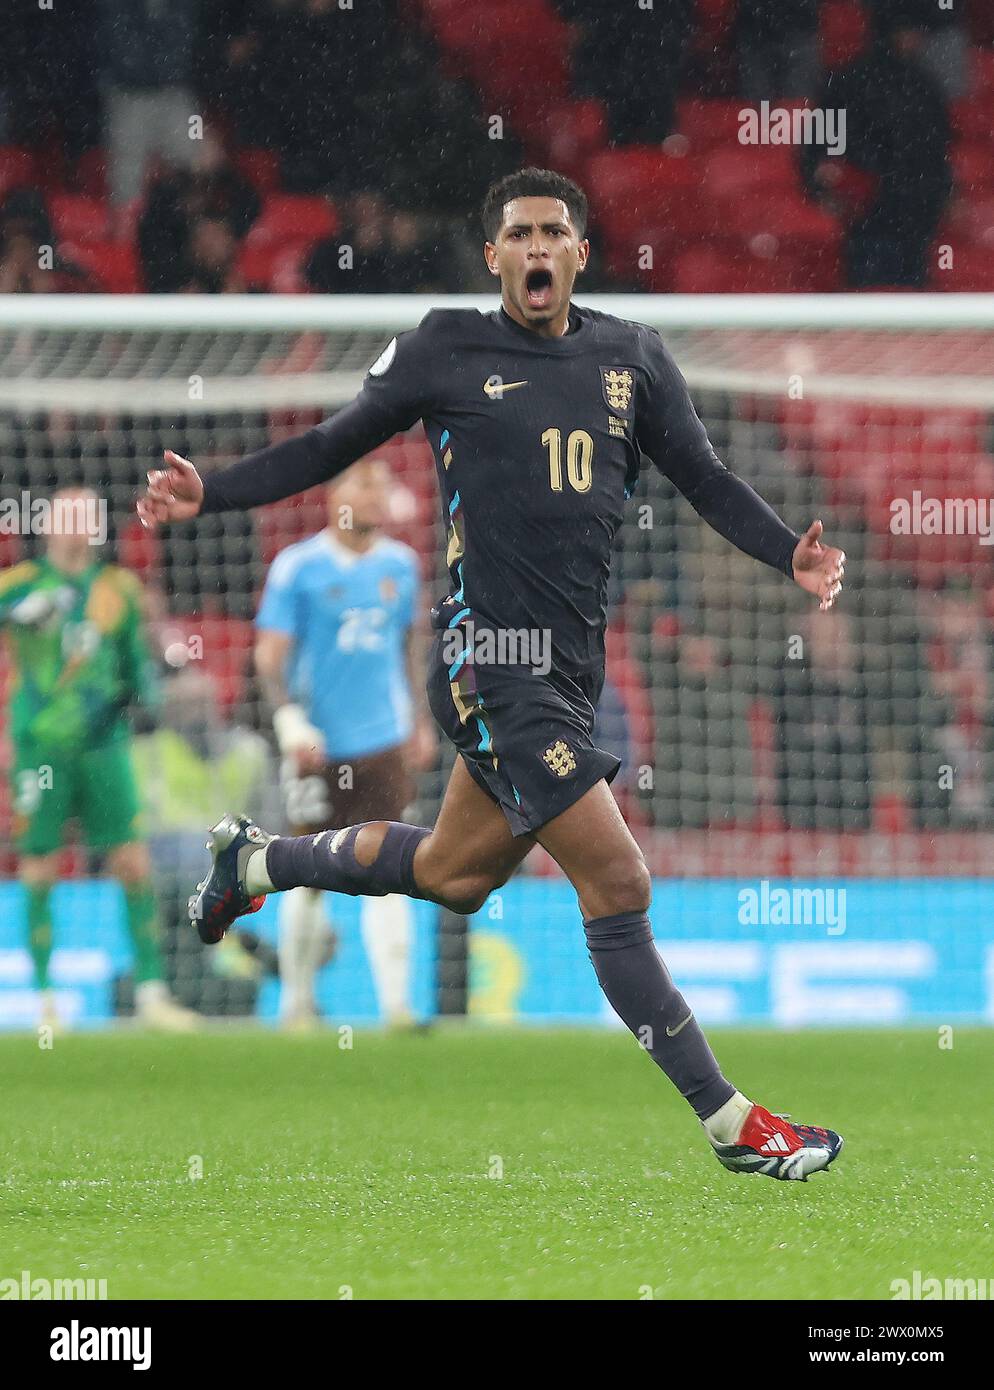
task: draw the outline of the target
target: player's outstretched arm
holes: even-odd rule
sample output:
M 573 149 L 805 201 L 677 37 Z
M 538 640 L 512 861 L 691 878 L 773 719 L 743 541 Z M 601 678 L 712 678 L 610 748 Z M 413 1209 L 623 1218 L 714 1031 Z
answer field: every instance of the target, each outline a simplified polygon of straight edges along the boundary
M 192 463 L 169 450 L 164 455 L 165 467 L 148 473 L 148 488 L 138 504 L 138 513 L 146 528 L 227 510 L 247 510 L 278 501 L 333 479 L 353 463 L 420 418 L 432 397 L 425 375 L 436 355 L 431 348 L 430 313 L 419 328 L 394 340 L 371 367 L 359 396 L 337 413 L 301 435 L 261 449 L 228 468 L 212 472 L 202 480 Z
M 822 611 L 829 609 L 841 591 L 845 558 L 844 551 L 821 544 L 822 522 L 815 521 L 800 538 L 752 487 L 725 467 L 716 456 L 696 411 L 681 372 L 655 333 L 647 338 L 645 387 L 640 402 L 638 442 L 708 524 L 746 554 L 793 578 L 803 588 L 817 597 Z
M 396 426 L 360 396 L 337 414 L 299 436 L 259 450 L 230 467 L 208 474 L 203 480 L 192 463 L 170 450 L 164 451 L 164 468 L 148 472 L 148 487 L 138 504 L 138 514 L 146 528 L 228 510 L 247 510 L 286 498 L 328 481 L 396 432 Z

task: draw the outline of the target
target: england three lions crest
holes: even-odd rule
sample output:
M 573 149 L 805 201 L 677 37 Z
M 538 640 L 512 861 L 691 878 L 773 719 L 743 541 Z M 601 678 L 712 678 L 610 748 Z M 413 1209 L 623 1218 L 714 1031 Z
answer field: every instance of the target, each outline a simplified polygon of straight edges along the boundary
M 625 367 L 601 367 L 602 386 L 604 398 L 610 409 L 617 415 L 626 415 L 630 411 L 635 381 L 633 369 Z
M 577 764 L 575 756 L 565 741 L 560 739 L 548 747 L 541 756 L 544 763 L 550 772 L 556 777 L 563 778 L 570 776 L 576 770 Z

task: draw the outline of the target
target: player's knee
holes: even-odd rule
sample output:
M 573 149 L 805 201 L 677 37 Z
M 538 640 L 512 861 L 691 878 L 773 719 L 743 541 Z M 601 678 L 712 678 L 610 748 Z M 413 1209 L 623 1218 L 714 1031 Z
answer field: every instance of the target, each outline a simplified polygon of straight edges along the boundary
M 148 852 L 145 844 L 132 843 L 120 846 L 108 854 L 107 863 L 108 872 L 126 888 L 138 887 L 150 878 L 151 868 Z
M 20 863 L 19 876 L 21 881 L 25 886 L 33 888 L 40 887 L 50 887 L 54 882 L 57 876 L 57 864 L 55 856 L 23 856 Z
M 648 911 L 652 894 L 651 877 L 641 851 L 636 851 L 611 864 L 598 878 L 596 883 L 589 885 L 581 895 L 585 903 L 589 903 L 596 916 L 611 916 L 629 913 L 639 913 Z
M 495 885 L 492 875 L 434 863 L 429 855 L 417 862 L 416 871 L 418 884 L 424 894 L 453 912 L 462 915 L 471 915 L 481 908 Z
M 492 867 L 469 867 L 462 855 L 453 853 L 451 847 L 433 833 L 424 838 L 417 848 L 414 863 L 414 871 L 418 887 L 425 896 L 460 915 L 470 915 L 482 907 L 493 890 L 502 880 Z
M 451 911 L 461 915 L 471 915 L 482 908 L 490 895 L 494 885 L 490 876 L 473 875 L 452 879 L 445 884 L 441 900 Z

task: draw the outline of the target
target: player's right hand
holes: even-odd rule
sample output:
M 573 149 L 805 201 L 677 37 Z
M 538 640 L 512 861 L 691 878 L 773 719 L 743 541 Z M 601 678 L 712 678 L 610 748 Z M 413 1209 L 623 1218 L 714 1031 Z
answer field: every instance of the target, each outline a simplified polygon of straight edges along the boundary
M 42 627 L 56 615 L 63 616 L 69 612 L 76 603 L 78 596 L 77 591 L 70 585 L 65 585 L 53 590 L 34 590 L 12 608 L 8 614 L 10 621 L 20 626 L 36 628 Z
M 153 530 L 160 524 L 191 519 L 199 513 L 204 494 L 203 483 L 193 464 L 170 450 L 165 450 L 163 457 L 166 465 L 164 469 L 148 471 L 148 485 L 146 491 L 137 504 L 137 511 L 142 524 L 146 529 Z

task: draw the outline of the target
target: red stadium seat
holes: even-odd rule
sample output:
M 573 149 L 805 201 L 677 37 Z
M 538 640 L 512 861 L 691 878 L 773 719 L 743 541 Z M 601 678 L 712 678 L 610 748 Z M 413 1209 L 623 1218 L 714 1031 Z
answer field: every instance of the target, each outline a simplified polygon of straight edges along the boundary
M 427 23 L 434 27 L 438 22 L 438 18 L 445 10 L 453 10 L 463 4 L 465 0 L 402 0 L 405 8 L 416 11 L 423 15 Z
M 544 136 L 549 165 L 568 174 L 579 173 L 588 158 L 606 145 L 608 136 L 607 119 L 603 103 L 593 99 L 559 101 L 549 112 L 545 122 Z
M 269 565 L 278 553 L 289 545 L 317 532 L 326 524 L 327 518 L 323 488 L 317 487 L 291 498 L 260 508 L 254 513 L 260 554 L 264 564 Z
M 986 293 L 994 291 L 994 259 L 987 248 L 967 244 L 953 249 L 953 266 L 947 269 L 940 269 L 935 264 L 930 279 L 929 288 L 937 291 L 956 292 L 979 292 Z
M 989 93 L 994 94 L 994 50 L 978 46 L 971 51 L 972 73 L 975 88 L 978 93 Z
M 237 269 L 251 289 L 268 290 L 274 293 L 306 293 L 309 289 L 304 276 L 304 267 L 313 247 L 313 242 L 295 242 L 288 245 L 270 244 L 256 245 L 246 242 L 239 249 Z
M 592 156 L 586 167 L 585 176 L 587 191 L 596 210 L 598 221 L 609 244 L 635 240 L 650 241 L 657 229 L 697 231 L 700 227 L 700 167 L 692 160 L 670 156 L 656 146 L 633 146 Z
M 485 69 L 490 52 L 503 42 L 513 43 L 521 56 L 528 51 L 541 52 L 547 61 L 565 52 L 569 37 L 568 28 L 551 5 L 542 0 L 497 0 L 484 7 L 463 4 L 433 8 L 432 21 L 440 42 L 446 47 L 464 54 L 476 70 Z
M 59 248 L 69 260 L 73 261 L 96 280 L 103 292 L 112 293 L 137 293 L 140 287 L 140 272 L 135 247 L 130 243 L 122 241 L 94 241 L 85 243 L 62 242 Z
M 72 186 L 80 195 L 93 198 L 102 199 L 108 195 L 107 174 L 107 156 L 104 148 L 96 147 L 81 153 L 71 177 Z
M 139 222 L 144 209 L 144 198 L 139 196 L 130 200 L 119 208 L 114 210 L 113 215 L 114 226 L 118 239 L 125 240 L 136 240 Z
M 956 224 L 961 233 L 977 247 L 986 247 L 989 252 L 994 252 L 994 192 L 990 192 L 987 196 L 965 203 L 958 212 Z M 952 234 L 943 229 L 940 233 L 940 240 L 945 242 Z
M 819 24 L 819 36 L 822 63 L 828 68 L 839 68 L 853 61 L 864 49 L 869 39 L 869 20 L 864 7 L 855 0 L 827 0 L 820 9 Z
M 766 194 L 801 191 L 797 150 L 786 146 L 737 146 L 715 150 L 709 155 L 705 168 L 705 193 L 716 200 L 736 200 L 759 189 Z
M 227 617 L 189 614 L 176 616 L 163 624 L 160 636 L 167 648 L 172 639 L 187 645 L 190 638 L 200 637 L 201 667 L 214 679 L 220 703 L 225 713 L 243 697 L 250 656 L 254 640 L 254 627 L 251 621 Z
M 951 159 L 956 187 L 961 196 L 970 197 L 976 193 L 989 191 L 994 185 L 994 154 L 989 145 L 978 140 L 964 140 L 956 143 L 951 149 Z
M 673 279 L 673 292 L 691 294 L 716 293 L 780 293 L 790 289 L 791 264 L 787 259 L 762 260 L 752 256 L 744 249 L 734 255 L 718 245 L 688 249 L 677 256 L 674 266 Z
M 237 266 L 238 271 L 251 289 L 261 289 L 270 285 L 278 257 L 285 253 L 285 249 L 273 243 L 254 244 L 247 240 L 239 248 Z
M 42 181 L 38 158 L 33 151 L 9 146 L 0 148 L 0 200 L 13 188 L 39 186 Z
M 892 530 L 893 502 L 900 498 L 912 503 L 915 490 L 924 498 L 936 498 L 942 501 L 988 498 L 994 495 L 994 459 L 984 453 L 960 454 L 950 458 L 946 466 L 923 469 L 921 456 L 902 451 L 878 455 L 867 472 L 867 522 L 877 538 L 872 549 L 876 557 L 895 563 L 913 565 L 919 574 L 941 567 L 988 570 L 990 562 L 989 547 L 981 545 L 977 535 L 949 532 L 936 535 L 899 534 Z
M 719 47 L 731 31 L 738 0 L 697 0 L 695 20 L 695 28 L 699 34 L 699 41 L 702 46 Z
M 824 257 L 827 261 L 838 262 L 843 233 L 837 222 L 819 206 L 794 193 L 778 193 L 774 190 L 768 193 L 756 191 L 735 201 L 715 205 L 714 226 L 730 238 L 734 237 L 749 243 L 756 254 L 769 257 L 784 251 L 801 252 L 811 258 Z M 757 238 L 762 239 L 766 245 L 753 245 Z
M 149 582 L 159 569 L 162 557 L 162 549 L 160 537 L 144 528 L 136 517 L 124 525 L 118 536 L 117 549 L 118 562 L 127 569 L 134 571 L 143 582 Z
M 688 141 L 692 154 L 708 153 L 713 148 L 738 141 L 743 104 L 741 100 L 712 99 L 708 100 L 683 100 L 678 105 L 678 130 Z
M 307 243 L 298 246 L 280 250 L 275 257 L 271 266 L 268 287 L 273 293 L 285 294 L 308 293 L 309 289 L 304 273 L 305 264 L 311 252 L 311 248 Z
M 55 193 L 47 200 L 56 239 L 77 242 L 98 242 L 107 239 L 109 230 L 109 211 L 106 203 L 102 200 L 78 194 Z
M 279 191 L 281 184 L 281 172 L 279 155 L 273 151 L 259 148 L 248 148 L 239 151 L 234 155 L 233 162 L 239 173 L 250 183 L 264 199 Z
M 566 99 L 569 93 L 569 80 L 562 45 L 540 43 L 534 48 L 522 48 L 519 33 L 502 32 L 487 49 L 484 70 L 477 72 L 477 81 L 493 108 L 508 111 L 516 123 L 519 135 L 526 140 L 529 132 L 553 105 Z
M 252 247 L 289 245 L 293 243 L 316 242 L 335 233 L 338 228 L 338 218 L 334 208 L 327 200 L 320 196 L 274 195 L 266 200 L 260 214 L 247 234 L 246 243 Z
M 442 46 L 456 57 L 453 65 L 461 76 L 470 76 L 484 94 L 488 109 L 509 116 L 518 127 L 518 133 L 528 146 L 528 136 L 554 103 L 568 98 L 569 87 L 566 59 L 569 35 L 568 28 L 547 0 L 497 0 L 486 7 L 432 6 L 431 21 Z

